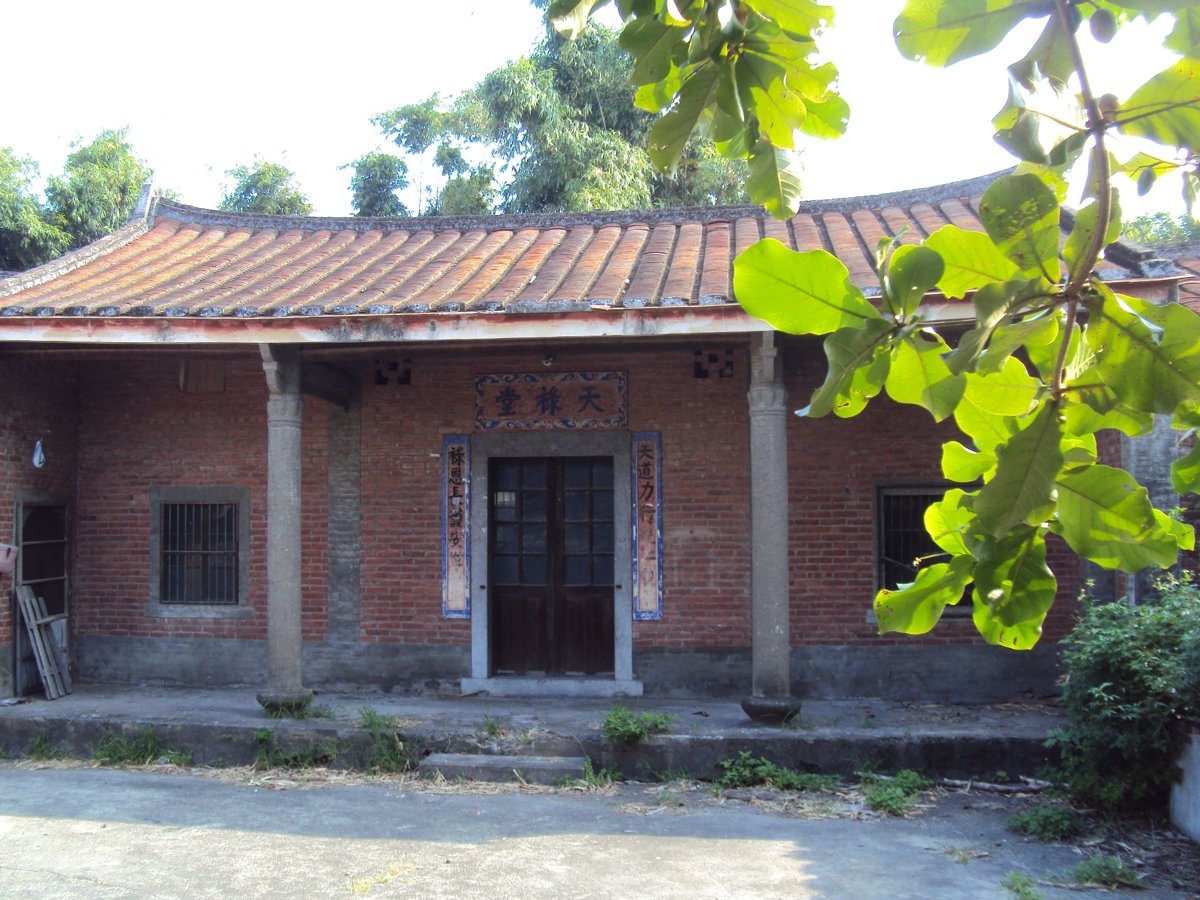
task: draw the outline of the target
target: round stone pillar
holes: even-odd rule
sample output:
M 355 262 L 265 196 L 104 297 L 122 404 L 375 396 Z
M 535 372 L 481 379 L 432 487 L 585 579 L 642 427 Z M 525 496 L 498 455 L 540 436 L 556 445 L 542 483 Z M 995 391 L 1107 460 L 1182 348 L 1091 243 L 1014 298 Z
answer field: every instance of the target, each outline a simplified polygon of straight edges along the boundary
M 751 522 L 752 694 L 741 702 L 744 710 L 755 721 L 782 722 L 799 713 L 800 705 L 791 695 L 790 676 L 790 638 L 788 574 L 788 482 L 786 432 L 787 416 L 786 391 L 782 384 L 772 378 L 751 384 L 749 391 Z

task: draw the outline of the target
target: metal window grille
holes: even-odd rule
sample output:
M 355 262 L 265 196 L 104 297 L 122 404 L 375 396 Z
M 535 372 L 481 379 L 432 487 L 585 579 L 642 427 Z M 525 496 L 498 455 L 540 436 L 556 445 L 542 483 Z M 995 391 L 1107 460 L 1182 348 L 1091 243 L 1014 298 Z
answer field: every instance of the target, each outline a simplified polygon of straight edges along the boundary
M 239 548 L 238 505 L 234 503 L 162 503 L 161 508 L 161 565 L 160 602 L 168 604 L 191 604 L 236 605 L 238 601 L 239 565 Z
M 893 489 L 882 491 L 879 498 L 879 529 L 878 570 L 879 586 L 892 590 L 900 584 L 914 581 L 920 558 L 942 552 L 927 534 L 924 527 L 924 513 L 929 506 L 942 498 L 942 492 L 926 489 Z

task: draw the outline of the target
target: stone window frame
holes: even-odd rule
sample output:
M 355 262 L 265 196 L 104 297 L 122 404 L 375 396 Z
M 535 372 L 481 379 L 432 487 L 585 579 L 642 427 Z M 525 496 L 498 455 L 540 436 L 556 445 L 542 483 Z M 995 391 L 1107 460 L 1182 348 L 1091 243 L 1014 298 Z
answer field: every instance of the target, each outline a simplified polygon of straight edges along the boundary
M 159 618 L 204 618 L 215 619 L 251 617 L 255 611 L 249 606 L 250 490 L 244 486 L 215 486 L 195 487 L 157 486 L 150 489 L 149 533 L 150 568 L 149 579 L 149 600 L 144 610 L 145 616 Z M 162 554 L 162 524 L 161 507 L 165 504 L 235 504 L 238 511 L 238 575 L 236 604 L 202 604 L 164 603 L 161 599 Z
M 874 541 L 873 554 L 873 581 L 877 591 L 889 586 L 884 583 L 883 575 L 885 530 L 884 526 L 885 500 L 890 497 L 926 496 L 940 500 L 948 489 L 962 486 L 943 482 L 930 481 L 917 483 L 879 485 L 876 489 L 873 516 Z M 943 609 L 942 619 L 963 619 L 972 617 L 969 589 L 967 595 L 955 605 L 948 605 Z M 874 624 L 875 618 L 873 608 L 868 615 L 868 620 Z M 924 504 L 920 511 L 921 518 L 929 504 Z M 923 518 L 917 520 L 917 525 L 923 529 Z

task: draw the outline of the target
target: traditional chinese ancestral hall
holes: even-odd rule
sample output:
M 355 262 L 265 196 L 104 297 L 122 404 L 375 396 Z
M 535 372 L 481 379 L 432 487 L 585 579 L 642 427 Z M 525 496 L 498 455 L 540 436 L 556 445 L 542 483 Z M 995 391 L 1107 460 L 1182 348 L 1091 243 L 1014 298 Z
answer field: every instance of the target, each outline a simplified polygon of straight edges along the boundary
M 31 585 L 53 615 L 77 680 L 134 684 L 245 685 L 279 700 L 313 687 L 556 695 L 731 693 L 765 698 L 862 696 L 987 699 L 1052 689 L 1057 640 L 1069 626 L 1082 567 L 1058 546 L 1059 599 L 1035 652 L 1006 652 L 977 640 L 964 602 L 925 637 L 880 636 L 869 608 L 878 586 L 909 580 L 911 560 L 925 549 L 920 516 L 941 482 L 939 443 L 953 431 L 881 397 L 859 418 L 808 420 L 793 415 L 825 373 L 820 343 L 777 334 L 737 306 L 730 281 L 733 256 L 762 237 L 837 254 L 856 284 L 877 295 L 872 250 L 885 234 L 915 240 L 948 223 L 976 229 L 981 180 L 895 195 L 809 203 L 787 223 L 747 207 L 484 218 L 390 220 L 250 217 L 185 207 L 145 194 L 133 221 L 109 237 L 44 267 L 0 280 L 0 541 L 19 547 L 15 572 L 0 577 L 0 697 L 40 690 L 37 668 L 12 597 L 18 584 Z M 1130 251 L 1107 261 L 1105 275 L 1128 291 L 1163 299 L 1176 288 L 1178 270 Z M 946 320 L 970 315 L 963 303 L 927 297 L 928 315 Z

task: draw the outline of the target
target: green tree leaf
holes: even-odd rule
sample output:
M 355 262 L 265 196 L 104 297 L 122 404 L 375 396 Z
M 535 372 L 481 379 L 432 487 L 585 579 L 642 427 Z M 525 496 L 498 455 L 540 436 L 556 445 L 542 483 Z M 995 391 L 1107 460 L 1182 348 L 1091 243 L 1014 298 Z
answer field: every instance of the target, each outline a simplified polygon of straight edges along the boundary
M 890 370 L 885 384 L 888 395 L 897 402 L 921 406 L 928 410 L 936 421 L 942 421 L 952 414 L 963 394 L 965 383 L 965 376 L 953 374 L 941 357 L 948 349 L 942 339 L 916 334 L 896 342 L 893 348 Z
M 1019 524 L 1036 524 L 1045 520 L 1053 510 L 1055 481 L 1063 465 L 1062 434 L 1058 406 L 1045 402 L 1029 424 L 996 451 L 998 462 L 995 475 L 980 491 L 975 503 L 975 514 L 986 530 L 997 538 L 1001 538 Z
M 603 5 L 608 0 L 552 0 L 547 11 L 547 16 L 552 25 L 559 34 L 568 39 L 574 39 L 578 37 L 586 25 L 593 8 Z
M 947 491 L 941 500 L 930 505 L 924 513 L 923 520 L 927 533 L 939 548 L 954 557 L 968 556 L 971 552 L 966 539 L 976 519 L 972 509 L 973 497 L 960 489 L 955 488 Z
M 786 218 L 797 210 L 801 194 L 800 168 L 797 162 L 785 149 L 776 147 L 761 139 L 751 151 L 746 188 L 751 200 L 765 207 L 768 212 L 777 218 Z
M 890 359 L 889 346 L 895 330 L 891 324 L 880 318 L 868 320 L 859 327 L 844 328 L 828 336 L 823 343 L 828 363 L 827 380 L 813 393 L 809 406 L 796 412 L 800 416 L 820 417 L 832 412 L 843 418 L 856 416 L 881 389 L 888 373 Z
M 1028 277 L 1040 274 L 1052 282 L 1058 281 L 1060 271 L 1059 256 L 1059 205 L 1054 193 L 1038 176 L 1031 174 L 1015 174 L 1001 177 L 991 184 L 984 193 L 980 206 L 980 216 L 990 237 L 1005 256 L 1017 265 L 1018 269 Z
M 713 103 L 720 72 L 714 65 L 695 69 L 680 91 L 678 103 L 666 114 L 655 122 L 650 131 L 647 148 L 653 162 L 661 171 L 669 171 L 677 165 L 685 147 L 705 109 Z
M 948 441 L 942 444 L 941 468 L 945 478 L 951 481 L 962 483 L 972 483 L 983 477 L 996 466 L 996 457 L 993 453 L 973 450 L 956 441 Z
M 940 618 L 945 606 L 959 602 L 971 580 L 971 562 L 970 558 L 958 557 L 949 564 L 941 563 L 922 568 L 913 583 L 899 586 L 896 590 L 880 590 L 874 601 L 874 610 L 880 633 L 895 632 L 910 634 L 924 634 L 931 630 Z
M 775 329 L 792 334 L 825 334 L 847 327 L 859 327 L 871 320 L 881 321 L 879 314 L 859 289 L 850 282 L 848 270 L 840 260 L 824 250 L 795 252 L 774 239 L 768 238 L 757 242 L 737 257 L 734 263 L 734 290 L 740 304 L 749 314 L 769 322 Z
M 1106 568 L 1134 572 L 1151 565 L 1168 567 L 1176 561 L 1180 547 L 1175 536 L 1159 525 L 1147 493 L 1126 471 L 1101 465 L 1093 465 L 1063 475 L 1058 482 L 1059 490 L 1056 529 L 1076 553 Z
M 962 372 L 976 366 L 986 351 L 989 357 L 988 368 L 995 369 L 1003 365 L 1006 358 L 1020 345 L 1042 333 L 1047 326 L 1035 326 L 1019 330 L 1013 329 L 1008 332 L 1009 337 L 1021 339 L 1001 343 L 993 340 L 995 333 L 1003 326 L 1014 321 L 1015 316 L 1035 302 L 1043 301 L 1045 295 L 1044 282 L 1040 278 L 1029 281 L 1015 280 L 1001 283 L 995 282 L 986 284 L 975 293 L 974 302 L 977 326 L 964 334 L 946 360 L 952 371 Z
M 942 67 L 988 51 L 997 46 L 1014 26 L 1024 18 L 1045 16 L 1049 11 L 1044 0 L 909 0 L 893 25 L 898 48 L 906 58 Z
M 1173 489 L 1181 495 L 1200 492 L 1200 441 L 1196 441 L 1186 455 L 1174 461 L 1171 466 L 1171 476 Z
M 1088 341 L 1096 355 L 1095 369 L 1122 401 L 1136 410 L 1172 414 L 1182 403 L 1200 403 L 1200 316 L 1177 303 L 1157 305 L 1132 297 L 1117 294 L 1097 283 L 1094 287 L 1101 301 L 1088 304 L 1093 317 L 1088 329 Z
M 1067 239 L 1063 252 L 1069 270 L 1073 276 L 1078 267 L 1086 260 L 1098 228 L 1099 201 L 1092 201 L 1076 213 L 1074 226 Z M 1121 219 L 1118 193 L 1115 188 L 1110 188 L 1110 216 L 1103 239 L 1104 247 L 1117 240 L 1121 233 Z
M 1121 133 L 1147 138 L 1167 146 L 1186 149 L 1193 156 L 1200 146 L 1200 59 L 1184 58 L 1151 78 L 1134 92 L 1117 112 Z
M 1045 539 L 1037 528 L 1021 527 L 1015 529 L 990 546 L 985 558 L 979 560 L 974 571 L 973 618 L 976 628 L 989 643 L 1013 649 L 1030 649 L 1036 644 L 1042 634 L 1042 624 L 1054 601 L 1057 585 L 1056 579 L 1046 563 Z
M 1029 374 L 1022 362 L 1010 356 L 999 371 L 984 373 L 968 373 L 965 377 L 965 396 L 983 411 L 1000 416 L 1024 416 L 1033 410 L 1042 388 L 1040 381 Z
M 943 261 L 944 273 L 937 283 L 938 288 L 949 298 L 963 298 L 968 293 L 993 282 L 1003 282 L 1015 278 L 1019 273 L 1017 268 L 998 248 L 987 234 L 965 230 L 953 225 L 946 225 L 934 232 L 925 242 L 925 246 L 937 252 Z
M 895 249 L 885 265 L 881 284 L 885 301 L 894 315 L 909 317 L 915 313 L 924 295 L 934 288 L 943 277 L 945 267 L 940 254 L 926 246 L 902 245 Z

